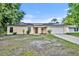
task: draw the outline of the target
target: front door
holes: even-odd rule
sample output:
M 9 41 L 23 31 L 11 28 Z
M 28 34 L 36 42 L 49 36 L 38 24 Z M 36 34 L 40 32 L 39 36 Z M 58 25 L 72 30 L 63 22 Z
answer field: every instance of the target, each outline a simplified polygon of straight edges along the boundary
M 35 32 L 37 35 L 38 31 L 38 27 L 35 27 Z

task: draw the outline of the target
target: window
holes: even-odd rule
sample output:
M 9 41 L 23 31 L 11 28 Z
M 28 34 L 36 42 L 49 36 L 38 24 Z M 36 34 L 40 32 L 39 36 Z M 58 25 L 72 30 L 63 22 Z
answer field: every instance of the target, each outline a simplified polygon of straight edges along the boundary
M 78 31 L 78 28 L 74 28 L 74 31 Z
M 10 31 L 12 34 L 13 30 L 13 27 L 10 27 Z

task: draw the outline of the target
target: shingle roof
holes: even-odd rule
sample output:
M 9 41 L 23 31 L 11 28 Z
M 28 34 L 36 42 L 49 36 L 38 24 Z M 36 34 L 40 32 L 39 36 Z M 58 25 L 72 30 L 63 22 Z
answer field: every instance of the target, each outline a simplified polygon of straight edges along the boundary
M 53 23 L 49 23 L 46 25 L 51 26 L 63 26 L 65 24 Z
M 65 24 L 61 24 L 51 23 L 26 23 L 23 22 L 19 23 L 13 26 L 29 26 L 27 25 L 36 26 L 40 26 L 44 25 L 51 26 L 61 26 Z
M 23 25 L 21 26 L 28 25 L 34 25 L 31 23 L 26 23 L 20 22 L 22 23 L 15 24 L 20 26 Z

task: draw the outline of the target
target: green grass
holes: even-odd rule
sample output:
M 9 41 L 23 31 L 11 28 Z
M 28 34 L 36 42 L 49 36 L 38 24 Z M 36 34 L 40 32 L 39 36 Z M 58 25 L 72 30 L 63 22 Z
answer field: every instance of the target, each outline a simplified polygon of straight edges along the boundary
M 46 38 L 48 39 L 46 40 L 52 40 L 57 38 L 51 34 L 46 34 L 48 35 L 41 35 Z
M 79 32 L 74 32 L 76 33 L 66 33 L 66 34 L 75 36 L 79 37 Z
M 47 37 L 52 40 L 52 39 L 56 39 L 57 40 L 65 46 L 71 48 L 79 49 L 79 45 L 76 44 L 69 41 L 67 41 L 63 39 L 56 37 L 53 35 L 46 35 L 46 37 Z
M 29 51 L 27 52 L 22 53 L 19 55 L 28 56 L 33 56 L 35 54 L 31 51 Z
M 79 55 L 79 45 L 73 43 L 65 40 L 54 36 L 54 35 L 48 34 L 47 35 L 23 35 L 23 36 L 22 35 L 17 36 L 13 38 L 8 38 L 6 40 L 4 39 L 4 40 L 2 40 L 0 42 L 5 42 L 3 45 L 0 45 L 0 48 L 2 48 L 2 50 L 0 50 L 0 55 L 20 55 L 20 56 L 35 56 L 35 55 L 39 55 L 40 54 L 40 51 L 38 51 L 34 49 L 31 46 L 30 48 L 28 47 L 29 46 L 30 42 L 34 41 L 34 40 L 50 40 L 51 42 L 52 40 L 57 40 L 58 43 L 62 44 L 66 49 L 74 50 L 71 52 L 76 53 L 77 55 Z M 15 39 L 23 39 L 23 38 L 26 38 L 25 40 L 15 40 Z M 22 51 L 20 53 L 17 53 L 17 51 L 21 51 L 19 49 L 22 49 Z M 9 45 L 7 45 L 5 43 L 10 43 Z M 48 50 L 45 50 L 45 51 L 48 51 Z M 51 48 L 48 48 L 51 49 Z M 11 43 L 12 43 L 12 44 Z M 31 49 L 32 48 L 32 49 Z M 42 51 L 42 50 L 41 50 Z M 53 52 L 52 53 L 53 53 Z

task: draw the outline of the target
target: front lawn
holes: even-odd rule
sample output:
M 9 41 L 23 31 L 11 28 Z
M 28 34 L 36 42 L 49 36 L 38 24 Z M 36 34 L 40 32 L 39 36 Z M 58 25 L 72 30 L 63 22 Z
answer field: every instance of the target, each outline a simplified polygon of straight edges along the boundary
M 79 45 L 77 45 L 68 41 L 58 38 L 52 35 L 16 35 L 12 36 L 8 36 L 0 37 L 0 56 L 64 56 L 62 55 L 66 56 L 73 55 L 74 56 L 78 55 L 79 57 Z
M 52 35 L 47 35 L 48 38 L 52 37 L 50 38 L 57 38 L 55 39 L 59 41 L 57 42 L 59 42 L 65 46 L 70 48 L 75 49 L 76 49 L 78 52 L 79 48 L 78 49 L 79 45 L 76 44 L 62 39 L 54 36 Z
M 75 36 L 79 37 L 79 32 L 74 32 L 76 33 L 66 33 L 66 34 Z

